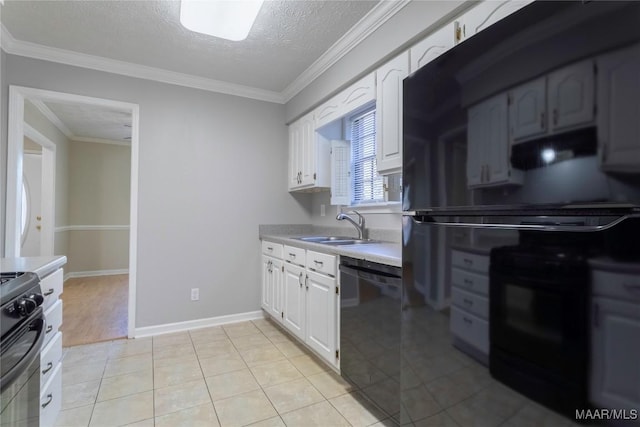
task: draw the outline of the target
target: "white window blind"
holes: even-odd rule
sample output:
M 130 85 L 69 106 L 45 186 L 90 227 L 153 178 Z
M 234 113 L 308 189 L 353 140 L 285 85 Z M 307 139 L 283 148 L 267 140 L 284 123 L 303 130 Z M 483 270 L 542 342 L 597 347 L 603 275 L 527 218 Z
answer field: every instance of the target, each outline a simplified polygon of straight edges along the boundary
M 352 204 L 358 204 L 384 202 L 383 182 L 383 178 L 377 174 L 376 150 L 376 115 L 374 109 L 352 119 L 351 126 L 352 174 L 353 183 Z
M 332 168 L 331 175 L 331 197 L 330 201 L 331 205 L 351 205 L 351 190 L 350 168 L 351 168 L 350 145 L 349 141 L 339 140 L 331 140 L 331 164 Z

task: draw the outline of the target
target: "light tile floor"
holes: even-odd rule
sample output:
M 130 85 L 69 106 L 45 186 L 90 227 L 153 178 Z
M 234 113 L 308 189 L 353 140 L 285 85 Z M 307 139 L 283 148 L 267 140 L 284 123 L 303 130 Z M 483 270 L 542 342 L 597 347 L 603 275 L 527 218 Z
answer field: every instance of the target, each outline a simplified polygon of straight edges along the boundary
M 265 319 L 142 339 L 114 341 L 66 348 L 63 357 L 63 374 L 62 409 L 56 426 L 136 426 L 140 427 L 217 426 L 347 426 L 392 425 L 391 421 L 360 395 L 356 389 L 311 355 L 272 323 Z

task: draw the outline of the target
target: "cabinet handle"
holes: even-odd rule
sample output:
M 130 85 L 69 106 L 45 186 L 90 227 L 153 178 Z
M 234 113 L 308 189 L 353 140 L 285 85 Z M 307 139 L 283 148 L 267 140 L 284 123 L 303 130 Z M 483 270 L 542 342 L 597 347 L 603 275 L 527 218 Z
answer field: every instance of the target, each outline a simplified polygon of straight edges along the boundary
M 303 275 L 303 274 L 304 273 L 300 272 L 299 279 L 299 284 L 301 288 L 303 285 L 302 279 Z
M 319 266 L 321 266 L 319 267 L 323 266 L 323 262 L 322 261 L 314 260 L 314 263 Z
M 42 373 L 43 375 L 50 371 L 53 367 L 53 366 L 52 362 L 48 362 L 47 366 L 43 371 L 42 369 Z
M 289 253 L 289 255 L 291 258 L 295 258 L 296 256 L 297 255 L 293 253 Z
M 640 285 L 628 284 L 624 284 L 624 286 L 627 290 L 628 291 L 632 293 L 640 293 Z
M 43 408 L 44 408 L 50 404 L 52 402 L 53 398 L 52 394 L 48 394 L 47 397 L 47 401 L 40 406 Z
M 463 317 L 464 322 L 470 325 L 474 322 L 470 319 L 466 317 Z
M 465 304 L 466 304 L 470 306 L 474 305 L 473 304 L 473 301 L 466 298 L 463 299 L 463 300 Z
M 54 289 L 52 288 L 50 289 L 46 292 L 43 293 L 43 296 L 48 296 L 54 293 Z
M 465 284 L 472 286 L 473 284 L 473 280 L 472 280 L 465 278 L 464 281 Z
M 473 265 L 473 261 L 471 259 L 465 258 L 464 257 L 463 262 L 468 265 Z
M 307 274 L 305 277 L 305 286 L 307 291 L 309 289 L 308 282 L 308 278 L 309 278 Z
M 53 326 L 51 325 L 49 325 L 46 329 L 45 333 L 47 333 L 47 334 L 51 332 L 53 330 Z
M 546 125 L 545 114 L 544 110 L 540 115 L 540 125 L 541 129 L 545 129 Z
M 271 252 L 273 251 L 273 247 L 267 247 L 267 249 L 270 253 Z

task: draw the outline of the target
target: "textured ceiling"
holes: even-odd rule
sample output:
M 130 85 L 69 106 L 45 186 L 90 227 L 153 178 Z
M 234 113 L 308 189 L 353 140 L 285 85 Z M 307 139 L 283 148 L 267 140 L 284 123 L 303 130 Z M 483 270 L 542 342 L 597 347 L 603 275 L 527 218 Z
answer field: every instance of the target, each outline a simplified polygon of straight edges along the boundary
M 265 2 L 247 39 L 238 43 L 192 32 L 182 27 L 179 22 L 179 2 L 154 0 L 132 1 L 50 1 L 6 0 L 2 7 L 1 20 L 13 37 L 18 40 L 207 78 L 277 92 L 281 92 L 377 4 L 379 0 L 371 1 L 360 0 L 354 1 L 277 0 Z
M 96 138 L 124 142 L 128 142 L 131 135 L 131 113 L 102 106 L 82 104 L 66 103 L 57 103 L 46 101 L 44 103 L 49 110 L 61 121 L 72 134 L 74 138 Z

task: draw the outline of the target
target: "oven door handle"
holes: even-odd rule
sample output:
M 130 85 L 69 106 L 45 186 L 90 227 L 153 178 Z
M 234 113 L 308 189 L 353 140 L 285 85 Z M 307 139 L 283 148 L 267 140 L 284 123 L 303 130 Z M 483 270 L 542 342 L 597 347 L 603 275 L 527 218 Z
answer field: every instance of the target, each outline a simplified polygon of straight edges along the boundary
M 354 267 L 341 264 L 339 267 L 340 271 L 344 273 L 360 279 L 364 279 L 376 284 L 390 286 L 400 288 L 402 284 L 401 277 L 391 274 L 383 272 L 378 272 L 370 269 Z
M 607 230 L 614 227 L 628 219 L 640 218 L 640 214 L 632 214 L 619 217 L 607 224 L 594 226 L 586 226 L 577 225 L 573 226 L 567 225 L 522 224 L 494 223 L 477 223 L 455 222 L 434 221 L 429 219 L 432 217 L 420 216 L 411 216 L 412 220 L 418 224 L 423 224 L 462 228 L 493 229 L 527 231 L 543 231 L 566 232 L 598 232 Z
M 46 322 L 42 307 L 37 307 L 26 322 L 23 323 L 25 325 L 5 339 L 9 342 L 5 345 L 9 346 L 17 341 L 24 335 L 26 331 L 33 330 L 37 331 L 37 334 L 29 349 L 17 363 L 6 372 L 0 379 L 0 391 L 4 391 L 8 387 L 22 374 L 33 361 L 40 356 L 41 349 L 45 334 L 45 328 Z M 3 347 L 2 352 L 7 351 Z

